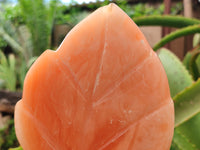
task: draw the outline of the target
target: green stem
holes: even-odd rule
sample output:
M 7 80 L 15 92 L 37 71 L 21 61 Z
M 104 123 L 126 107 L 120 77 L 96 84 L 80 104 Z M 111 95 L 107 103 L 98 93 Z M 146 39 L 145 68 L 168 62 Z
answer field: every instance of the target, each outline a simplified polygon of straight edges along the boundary
M 196 19 L 188 18 L 180 16 L 161 15 L 156 15 L 154 16 L 147 16 L 135 18 L 132 20 L 139 26 L 150 26 L 148 25 L 155 26 L 166 26 L 171 27 L 180 28 L 192 25 L 199 24 L 200 24 L 200 20 Z
M 188 35 L 196 33 L 200 33 L 200 25 L 192 25 L 194 26 L 189 26 L 175 31 L 170 33 L 170 34 L 167 35 L 163 38 L 153 47 L 154 51 L 158 50 L 160 48 L 169 42 L 177 38 Z

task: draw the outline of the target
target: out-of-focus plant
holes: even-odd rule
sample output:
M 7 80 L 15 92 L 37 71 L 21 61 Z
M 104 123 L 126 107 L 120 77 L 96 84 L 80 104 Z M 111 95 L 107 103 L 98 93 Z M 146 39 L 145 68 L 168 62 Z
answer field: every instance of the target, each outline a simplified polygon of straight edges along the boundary
M 68 5 L 70 6 L 66 6 L 62 5 L 58 6 L 55 18 L 55 24 L 66 24 L 70 27 L 72 28 L 74 26 L 84 18 L 88 15 L 90 14 L 90 12 L 85 10 L 81 10 L 81 8 L 79 7 L 72 6 L 72 4 Z
M 0 27 L 0 38 L 10 46 L 15 53 L 20 55 L 21 56 L 27 61 L 32 57 L 33 46 L 31 40 L 30 34 L 26 26 L 24 25 L 20 25 L 19 27 L 19 24 L 11 21 L 11 20 L 7 19 L 10 18 L 6 15 L 6 11 L 0 11 L 0 22 L 3 22 Z M 6 18 L 7 17 L 9 18 Z
M 1 51 L 1 57 L 5 59 L 1 59 L 1 67 L 0 74 L 1 72 L 0 81 L 0 87 L 9 90 L 13 91 L 20 87 L 22 88 L 23 84 L 24 78 L 28 69 L 36 57 L 32 57 L 35 55 L 39 55 L 48 48 L 50 48 L 51 32 L 54 20 L 54 18 L 57 6 L 57 0 L 52 0 L 47 3 L 42 0 L 32 1 L 28 0 L 20 0 L 20 5 L 5 7 L 1 6 L 0 13 L 0 43 L 2 48 L 8 45 L 10 46 L 17 57 L 15 59 L 14 54 L 9 55 L 8 59 Z M 9 64 L 11 64 L 10 60 L 16 62 L 14 66 Z
M 16 91 L 18 87 L 19 88 L 22 89 L 23 87 L 24 79 L 27 72 L 30 67 L 37 58 L 38 57 L 33 57 L 27 62 L 24 60 L 17 60 L 14 54 L 9 54 L 7 58 L 4 53 L 1 50 L 0 52 L 0 88 L 3 89 L 1 88 L 12 91 Z
M 0 129 L 0 149 L 3 150 L 7 150 L 11 147 L 15 147 L 19 145 L 19 144 L 16 137 L 14 126 L 14 121 L 13 119 L 9 122 L 8 126 L 7 126 L 2 129 Z
M 83 19 L 89 15 L 91 13 L 87 11 L 80 12 L 82 11 L 78 12 L 70 12 L 69 14 L 65 14 L 61 13 L 60 14 L 59 16 L 59 12 L 56 17 L 55 23 L 58 24 L 65 24 L 69 26 L 71 28 L 73 27 Z
M 25 19 L 24 21 L 28 28 L 31 34 L 31 36 L 33 47 L 33 51 L 34 55 L 39 55 L 46 49 L 52 47 L 50 46 L 52 27 L 53 27 L 55 15 L 57 10 L 57 6 L 58 0 L 50 0 L 48 3 L 43 0 L 33 0 L 35 1 L 29 0 L 18 0 L 20 7 L 21 8 L 23 13 L 22 14 Z
M 164 14 L 164 4 L 161 4 L 157 6 L 149 5 L 145 3 L 139 3 L 135 5 L 128 5 L 128 1 L 124 0 L 122 1 L 117 1 L 117 2 L 119 6 L 120 7 L 131 17 L 136 17 L 152 15 L 159 15 Z M 176 3 L 175 5 L 171 7 L 171 11 L 170 11 L 172 15 L 176 15 L 180 13 L 183 8 L 183 7 L 182 3 Z
M 168 50 L 163 48 L 158 51 L 158 55 L 163 65 L 167 75 L 169 83 L 171 95 L 174 101 L 175 111 L 175 124 L 174 135 L 172 143 L 171 150 L 196 150 L 200 149 L 200 127 L 199 129 L 200 123 L 200 63 L 200 51 L 199 34 L 197 34 L 194 38 L 193 42 L 194 48 L 193 50 L 188 52 L 185 56 L 182 63 L 173 53 Z M 181 28 L 167 35 L 159 42 L 154 46 L 154 50 L 156 51 L 167 43 L 177 38 L 188 35 L 198 33 L 200 33 L 200 20 L 181 17 L 179 16 L 151 16 L 147 17 L 142 17 L 134 19 L 137 25 L 156 25 L 174 27 Z
M 12 49 L 23 52 L 24 53 L 31 53 L 28 55 L 30 55 L 27 59 L 27 60 L 33 56 L 38 55 L 39 55 L 46 49 L 51 47 L 51 40 L 52 30 L 59 0 L 51 0 L 47 2 L 44 0 L 34 0 L 36 1 L 28 0 L 18 0 L 18 1 L 17 5 L 13 6 L 9 5 L 9 6 L 5 5 L 1 6 L 0 11 L 0 38 L 4 39 Z M 26 30 L 26 32 L 22 31 L 23 32 L 19 33 L 20 28 L 22 30 Z M 28 45 L 25 48 L 24 45 Z M 27 35 L 29 36 L 27 39 Z M 24 41 L 19 41 L 22 40 Z
M 2 51 L 0 51 L 0 79 L 2 79 L 5 83 L 6 90 L 7 89 L 11 91 L 15 91 L 16 89 L 16 63 L 14 55 L 12 54 L 9 55 L 7 59 L 6 57 Z
M 83 6 L 77 4 L 73 2 L 71 5 L 67 6 L 62 6 L 64 5 L 59 6 L 59 8 L 56 15 L 56 24 L 67 24 L 71 26 L 72 27 L 89 14 L 91 9 L 91 11 L 96 9 L 102 6 L 108 5 L 110 2 L 109 0 L 105 0 L 105 1 L 97 3 L 91 3 L 89 4 L 84 6 L 84 8 L 81 7 Z M 127 0 L 118 0 L 114 2 L 121 8 L 131 17 L 136 17 L 150 15 L 160 15 L 164 13 L 164 4 L 159 5 L 155 7 L 156 6 L 151 6 L 145 3 L 139 3 L 135 5 L 129 5 Z M 172 6 L 171 10 L 171 14 L 176 15 L 174 14 L 178 14 L 181 12 L 183 8 L 182 3 L 177 3 L 176 5 Z
M 21 25 L 19 24 L 24 24 L 24 18 L 22 14 L 23 13 L 19 5 L 17 3 L 16 5 L 12 6 L 14 5 L 3 5 L 1 9 L 2 9 L 4 17 L 5 17 L 5 19 L 10 21 L 16 26 Z
M 29 50 L 28 47 L 23 47 L 23 46 L 19 39 L 21 39 L 22 35 L 23 34 L 19 32 L 25 32 L 23 31 L 19 31 L 19 26 L 24 23 L 24 19 L 22 15 L 21 8 L 20 10 L 19 5 L 11 6 L 13 5 L 5 5 L 4 2 L 1 6 L 0 4 L 0 23 L 1 21 L 0 28 L 0 48 L 3 49 L 8 45 L 16 52 L 17 51 L 19 51 L 23 49 Z M 25 35 L 25 37 L 27 40 L 28 43 L 29 41 L 29 40 Z M 23 42 L 24 44 L 24 41 Z
M 4 39 L 0 37 L 0 49 L 4 49 L 7 45 L 7 43 Z
M 21 26 L 17 27 L 12 25 L 12 23 L 8 21 L 3 22 L 5 23 L 6 22 L 5 27 L 0 27 L 0 36 L 2 36 L 7 43 L 11 46 L 17 57 L 14 56 L 14 54 L 9 54 L 8 59 L 2 51 L 0 52 L 2 59 L 0 59 L 0 67 L 1 65 L 0 74 L 0 79 L 1 83 L 0 84 L 0 88 L 3 88 L 9 90 L 14 91 L 19 87 L 23 88 L 23 81 L 26 73 L 29 67 L 29 63 L 32 58 L 34 58 L 32 52 L 33 48 L 32 43 L 30 38 L 30 34 L 26 26 Z M 15 63 L 14 64 L 14 65 L 11 64 Z

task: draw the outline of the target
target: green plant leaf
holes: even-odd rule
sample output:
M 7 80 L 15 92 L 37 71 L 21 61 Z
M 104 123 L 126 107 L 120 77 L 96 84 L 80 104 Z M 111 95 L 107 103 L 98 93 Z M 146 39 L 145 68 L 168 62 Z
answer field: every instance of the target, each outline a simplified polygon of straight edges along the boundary
M 176 128 L 183 136 L 184 134 L 185 139 L 186 137 L 190 142 L 191 143 L 196 147 L 196 150 L 199 150 L 200 148 L 200 128 L 199 130 L 200 122 L 200 113 L 199 113 L 187 121 Z
M 163 38 L 155 45 L 153 49 L 156 51 L 157 50 L 166 44 L 175 39 L 183 36 L 190 35 L 196 33 L 200 33 L 200 25 L 193 25 L 191 26 L 190 26 L 176 30 L 177 31 L 171 32 L 171 33 L 167 35 Z
M 200 79 L 189 87 L 185 89 L 181 92 L 178 94 L 173 98 L 175 107 L 175 127 L 179 126 L 179 125 L 188 120 L 200 112 Z
M 185 88 L 191 85 L 193 81 L 192 77 L 188 72 L 185 67 L 181 62 L 178 57 L 173 54 L 173 53 L 168 50 L 164 48 L 162 48 L 158 53 L 158 55 L 162 63 L 168 78 L 168 82 L 169 82 L 171 96 L 173 97 L 178 93 L 180 92 Z
M 159 52 L 158 50 L 158 55 L 165 69 L 168 78 L 170 89 L 170 91 L 173 97 L 175 95 L 174 99 L 175 105 L 175 128 L 173 140 L 171 148 L 171 150 L 196 150 L 200 149 L 200 147 L 198 144 L 200 140 L 200 131 L 199 127 L 200 123 L 200 113 L 199 115 L 200 109 L 200 80 L 194 83 L 193 84 L 193 80 L 191 76 L 181 62 L 173 53 L 166 49 L 162 48 Z
M 8 60 L 6 57 L 3 53 L 3 52 L 0 51 L 0 77 L 5 83 L 6 89 L 13 91 L 17 90 L 16 89 L 16 79 L 15 64 L 15 58 L 13 54 L 11 54 L 8 56 Z
M 148 25 L 155 26 L 165 26 L 179 28 L 186 27 L 191 25 L 200 24 L 200 20 L 196 19 L 193 19 L 180 16 L 163 15 L 154 15 L 156 16 L 151 16 L 137 17 L 133 19 L 135 23 L 139 26 L 150 26 Z
M 16 54 L 20 54 L 18 55 L 25 57 L 22 59 L 26 59 L 26 61 L 30 58 L 32 57 L 33 45 L 31 39 L 30 31 L 28 29 L 26 25 L 19 25 L 18 19 L 22 17 L 21 16 L 15 20 L 11 20 L 9 12 L 11 12 L 17 8 L 18 11 L 22 10 L 20 8 L 19 10 L 19 5 L 17 5 L 13 7 L 5 10 L 6 11 L 0 11 L 0 22 L 2 22 L 1 26 L 0 27 L 0 36 L 3 38 Z M 11 16 L 14 14 L 12 13 L 10 14 L 12 14 Z M 16 22 L 17 19 L 17 24 Z
M 190 143 L 190 142 L 181 132 L 176 129 L 174 131 L 174 135 L 172 145 L 172 147 L 175 147 L 170 149 L 170 150 L 174 150 L 172 149 L 177 150 L 197 150 L 197 149 L 194 144 Z
M 31 1 L 23 0 L 19 0 L 19 3 L 21 7 L 25 20 L 25 22 L 27 25 L 31 33 L 33 46 L 34 46 L 34 54 L 36 55 L 40 55 L 41 53 L 42 52 L 47 49 L 49 42 L 48 26 L 47 21 L 47 11 L 43 0 L 37 0 Z
M 12 118 L 8 123 L 7 121 L 7 125 L 0 129 L 0 149 L 3 150 L 8 150 L 9 148 L 14 146 L 15 147 L 19 145 L 18 141 L 17 140 L 16 133 L 15 135 L 14 121 Z
M 199 150 L 200 148 L 200 142 L 199 144 L 200 138 L 200 127 L 199 129 L 200 121 L 200 78 L 198 81 L 192 84 L 192 85 L 181 92 L 174 97 L 175 113 L 175 131 L 173 139 L 173 143 L 178 146 L 180 150 L 194 150 Z

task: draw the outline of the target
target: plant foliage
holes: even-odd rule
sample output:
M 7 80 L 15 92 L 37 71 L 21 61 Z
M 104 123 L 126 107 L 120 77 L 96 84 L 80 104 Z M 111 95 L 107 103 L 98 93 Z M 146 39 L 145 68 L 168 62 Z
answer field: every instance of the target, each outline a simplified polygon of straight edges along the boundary
M 0 51 L 0 79 L 1 79 L 5 82 L 5 86 L 6 86 L 8 90 L 13 91 L 17 90 L 16 89 L 16 72 L 15 68 L 16 63 L 14 55 L 12 54 L 9 55 L 8 58 L 6 57 L 2 51 Z
M 48 4 L 43 0 L 33 0 L 35 1 L 29 0 L 19 0 L 19 2 L 21 9 L 22 9 L 25 20 L 25 22 L 29 29 L 31 34 L 33 47 L 34 55 L 39 55 L 45 50 L 50 47 L 50 45 L 51 33 L 54 21 L 55 14 L 56 12 L 57 0 L 51 0 Z
M 8 150 L 11 147 L 16 147 L 18 144 L 19 146 L 19 144 L 16 137 L 14 125 L 14 120 L 12 120 L 10 121 L 8 126 L 0 130 L 0 149 L 4 150 Z

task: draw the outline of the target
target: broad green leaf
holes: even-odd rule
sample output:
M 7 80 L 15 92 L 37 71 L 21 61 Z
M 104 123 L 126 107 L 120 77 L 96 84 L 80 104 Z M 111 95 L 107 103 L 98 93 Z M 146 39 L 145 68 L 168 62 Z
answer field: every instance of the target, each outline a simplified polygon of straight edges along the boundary
M 169 150 L 198 150 L 195 146 L 194 144 L 190 143 L 189 139 L 186 138 L 181 132 L 176 129 L 174 131 L 174 135 L 171 149 Z
M 200 112 L 200 78 L 198 81 L 194 83 L 189 87 L 184 90 L 178 94 L 173 98 L 175 107 L 175 127 L 176 127 L 188 120 Z
M 187 138 L 194 146 L 195 144 L 196 149 L 200 150 L 198 149 L 200 149 L 200 113 L 199 113 L 186 122 L 182 124 L 178 127 L 176 129 L 186 137 L 184 138 Z
M 174 141 L 174 139 L 171 144 L 170 150 L 180 150 L 177 145 Z
M 168 78 L 168 82 L 169 82 L 171 96 L 173 97 L 178 93 L 182 91 L 183 89 L 191 85 L 193 81 L 193 80 L 191 76 L 188 72 L 185 67 L 181 62 L 173 53 L 168 50 L 164 48 L 162 48 L 158 53 L 158 55 L 162 63 Z

